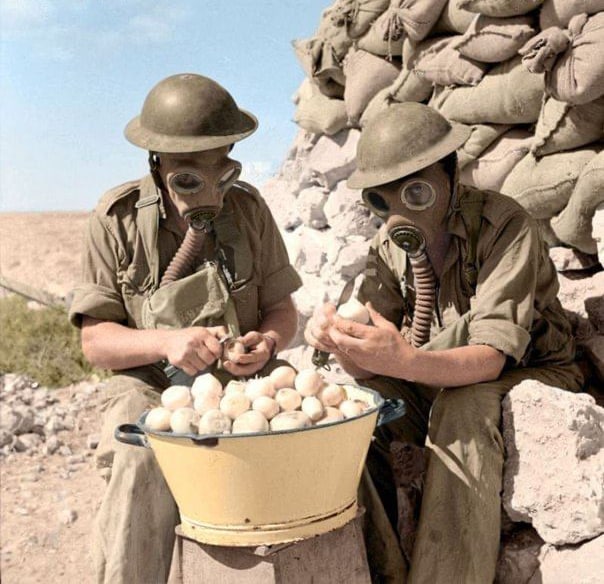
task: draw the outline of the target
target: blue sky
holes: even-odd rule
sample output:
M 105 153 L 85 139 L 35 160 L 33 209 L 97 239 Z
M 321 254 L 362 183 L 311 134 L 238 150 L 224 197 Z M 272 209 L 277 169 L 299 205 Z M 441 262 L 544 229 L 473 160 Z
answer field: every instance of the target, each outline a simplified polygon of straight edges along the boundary
M 175 73 L 194 72 L 210 76 L 228 89 L 241 107 L 254 113 L 260 119 L 260 130 L 237 146 L 232 155 L 242 161 L 248 179 L 260 184 L 278 168 L 296 134 L 291 97 L 304 77 L 290 44 L 293 39 L 310 37 L 317 28 L 322 10 L 332 2 L 323 0 L 0 0 L 0 211 L 91 210 L 104 191 L 120 183 L 143 175 L 146 171 L 146 153 L 127 142 L 122 133 L 127 122 L 139 112 L 147 92 L 161 79 Z

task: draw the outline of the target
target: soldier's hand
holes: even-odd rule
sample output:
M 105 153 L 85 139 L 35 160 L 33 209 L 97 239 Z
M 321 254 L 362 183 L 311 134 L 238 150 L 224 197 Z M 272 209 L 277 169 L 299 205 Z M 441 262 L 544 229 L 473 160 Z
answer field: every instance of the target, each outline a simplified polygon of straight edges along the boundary
M 205 369 L 221 357 L 223 347 L 218 341 L 227 334 L 227 330 L 223 325 L 213 327 L 192 327 L 168 331 L 167 340 L 164 347 L 167 361 L 174 366 L 182 370 L 188 375 L 193 375 Z
M 307 343 L 314 348 L 326 352 L 334 352 L 337 348 L 331 336 L 331 332 L 336 311 L 335 305 L 330 303 L 326 303 L 321 306 L 317 307 L 305 327 L 304 336 Z
M 263 334 L 257 331 L 250 331 L 238 339 L 242 343 L 245 348 L 246 352 L 242 353 L 229 355 L 229 359 L 223 361 L 223 368 L 233 375 L 238 376 L 248 376 L 252 375 L 264 367 L 271 357 L 272 349 L 272 342 L 266 338 Z
M 405 363 L 412 358 L 416 350 L 404 339 L 395 325 L 386 319 L 367 302 L 366 307 L 368 308 L 373 325 L 363 325 L 335 315 L 333 321 L 331 336 L 339 352 L 343 354 L 356 365 L 367 371 L 377 374 L 398 377 Z

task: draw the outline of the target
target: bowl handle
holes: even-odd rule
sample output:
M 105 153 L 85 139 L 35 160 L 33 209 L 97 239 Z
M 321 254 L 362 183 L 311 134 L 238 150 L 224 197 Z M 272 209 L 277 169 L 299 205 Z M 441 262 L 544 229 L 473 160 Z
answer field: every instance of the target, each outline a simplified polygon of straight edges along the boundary
M 404 400 L 400 399 L 389 399 L 384 400 L 383 404 L 379 407 L 379 414 L 376 426 L 381 426 L 402 417 L 406 412 L 406 406 Z
M 149 446 L 144 432 L 135 424 L 124 424 L 117 426 L 114 432 L 114 437 L 120 442 L 131 445 L 144 447 L 148 448 Z

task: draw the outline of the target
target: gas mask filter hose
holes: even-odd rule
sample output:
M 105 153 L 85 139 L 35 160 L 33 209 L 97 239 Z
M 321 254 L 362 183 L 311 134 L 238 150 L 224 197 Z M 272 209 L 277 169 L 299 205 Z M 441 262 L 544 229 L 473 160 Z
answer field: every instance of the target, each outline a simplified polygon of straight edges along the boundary
M 199 261 L 200 254 L 207 234 L 211 227 L 211 222 L 216 215 L 216 211 L 201 210 L 187 214 L 186 218 L 189 224 L 188 228 L 182 243 L 170 262 L 163 275 L 160 284 L 161 287 L 191 274 Z
M 411 330 L 412 336 L 412 345 L 417 348 L 425 344 L 429 339 L 432 319 L 436 298 L 436 278 L 432 267 L 425 249 L 425 239 L 419 230 L 413 227 L 405 225 L 391 227 L 388 233 L 394 243 L 408 254 L 414 278 L 416 291 L 415 306 Z

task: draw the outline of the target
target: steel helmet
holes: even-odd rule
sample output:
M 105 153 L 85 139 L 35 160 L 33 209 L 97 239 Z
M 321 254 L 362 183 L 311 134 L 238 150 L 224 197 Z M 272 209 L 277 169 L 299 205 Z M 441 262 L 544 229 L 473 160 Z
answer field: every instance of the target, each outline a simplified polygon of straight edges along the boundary
M 394 103 L 371 119 L 364 128 L 358 143 L 356 160 L 357 168 L 346 182 L 349 187 L 361 189 L 385 184 L 414 173 L 440 160 L 461 146 L 469 138 L 470 130 L 467 126 L 451 123 L 433 108 L 423 104 L 412 102 Z
M 237 142 L 252 134 L 256 129 L 258 124 L 257 119 L 249 112 L 239 109 L 233 98 L 221 85 L 206 77 L 196 74 L 178 74 L 166 78 L 153 87 L 146 98 L 140 115 L 131 120 L 125 128 L 125 136 L 130 142 L 146 150 L 163 153 L 179 153 L 203 151 L 217 148 Z

